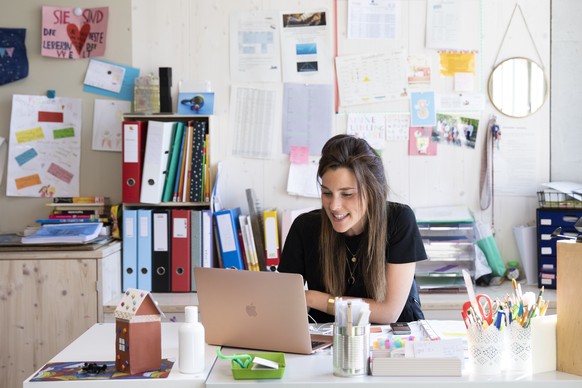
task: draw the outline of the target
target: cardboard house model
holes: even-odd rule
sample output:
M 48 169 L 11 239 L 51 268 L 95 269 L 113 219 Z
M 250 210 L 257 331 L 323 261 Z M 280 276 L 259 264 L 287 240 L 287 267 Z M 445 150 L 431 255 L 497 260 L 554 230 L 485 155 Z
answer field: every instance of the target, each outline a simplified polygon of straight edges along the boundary
M 116 369 L 121 372 L 136 374 L 161 369 L 161 319 L 164 315 L 148 291 L 128 288 L 115 310 L 116 328 L 115 344 L 116 350 Z

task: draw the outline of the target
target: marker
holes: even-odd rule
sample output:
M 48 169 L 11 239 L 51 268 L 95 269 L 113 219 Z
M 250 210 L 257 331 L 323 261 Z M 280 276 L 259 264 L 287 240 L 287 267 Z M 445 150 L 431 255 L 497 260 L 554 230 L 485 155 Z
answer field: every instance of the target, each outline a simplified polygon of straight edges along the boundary
M 499 329 L 501 328 L 502 320 L 505 314 L 502 311 L 498 311 L 495 323 L 495 326 L 498 330 Z
M 519 297 L 518 292 L 517 283 L 515 279 L 510 279 L 512 280 L 512 283 L 514 290 L 515 295 L 518 299 Z

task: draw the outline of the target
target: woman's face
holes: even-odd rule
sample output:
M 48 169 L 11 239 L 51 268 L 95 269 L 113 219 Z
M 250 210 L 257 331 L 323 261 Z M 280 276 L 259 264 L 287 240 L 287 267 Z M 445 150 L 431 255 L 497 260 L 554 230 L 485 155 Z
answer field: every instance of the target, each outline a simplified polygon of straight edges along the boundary
M 335 170 L 331 169 L 325 172 L 322 177 L 321 194 L 323 208 L 324 208 L 334 230 L 339 233 L 344 233 L 349 236 L 359 235 L 364 231 L 366 202 L 360 203 L 360 194 L 357 189 L 357 183 L 355 175 L 352 170 L 344 167 L 340 167 Z

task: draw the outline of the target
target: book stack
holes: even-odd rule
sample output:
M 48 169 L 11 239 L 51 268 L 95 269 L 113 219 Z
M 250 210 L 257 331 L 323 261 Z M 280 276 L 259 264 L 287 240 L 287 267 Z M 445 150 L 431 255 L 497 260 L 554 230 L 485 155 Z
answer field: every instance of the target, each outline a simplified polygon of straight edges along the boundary
M 51 209 L 46 219 L 39 219 L 35 221 L 40 224 L 86 223 L 91 223 L 100 222 L 107 225 L 111 223 L 111 217 L 110 213 L 111 207 L 109 198 L 102 196 L 86 196 L 82 197 L 54 197 L 52 202 L 46 204 Z
M 176 128 L 172 138 L 172 143 L 167 168 L 168 174 L 164 183 L 163 195 L 161 199 L 164 202 L 208 202 L 210 197 L 209 180 L 209 164 L 207 159 L 209 138 L 205 121 L 191 120 L 185 124 L 180 122 L 176 123 Z
M 144 121 L 124 121 L 122 128 L 124 132 L 123 162 L 123 203 L 144 203 L 155 204 L 172 202 L 187 203 L 210 202 L 210 166 L 208 154 L 209 142 L 208 123 L 207 119 L 197 119 L 184 122 Z

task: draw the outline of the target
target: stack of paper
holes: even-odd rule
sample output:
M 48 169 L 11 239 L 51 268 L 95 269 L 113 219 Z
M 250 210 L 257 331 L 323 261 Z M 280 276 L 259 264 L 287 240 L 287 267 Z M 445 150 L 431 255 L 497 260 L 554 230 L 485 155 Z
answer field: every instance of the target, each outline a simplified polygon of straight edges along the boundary
M 582 201 L 582 184 L 577 182 L 557 181 L 545 183 L 543 185 L 559 192 L 567 195 L 579 201 Z
M 448 223 L 470 223 L 474 222 L 474 218 L 470 210 L 464 206 L 442 206 L 440 207 L 425 207 L 415 208 L 414 212 L 418 223 L 437 223 L 441 222 Z
M 22 238 L 22 243 L 26 244 L 45 243 L 83 243 L 91 241 L 98 237 L 104 224 L 100 223 L 77 223 L 55 224 L 46 224 L 41 226 L 33 235 L 27 236 Z
M 462 360 L 450 357 L 446 358 L 401 358 L 379 357 L 374 357 L 371 363 L 371 374 L 374 376 L 461 376 L 462 372 Z

